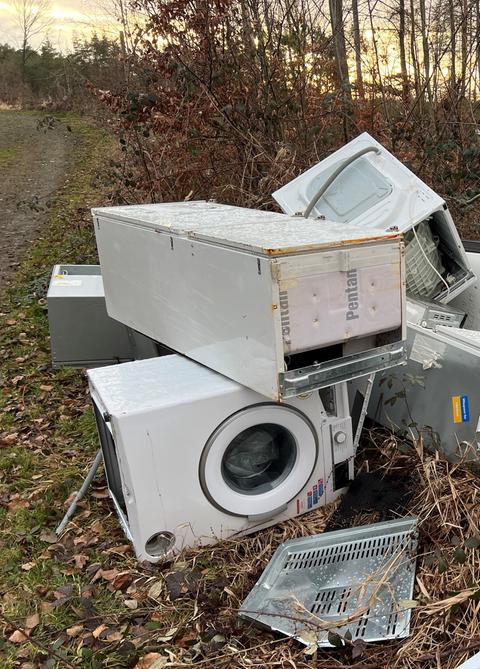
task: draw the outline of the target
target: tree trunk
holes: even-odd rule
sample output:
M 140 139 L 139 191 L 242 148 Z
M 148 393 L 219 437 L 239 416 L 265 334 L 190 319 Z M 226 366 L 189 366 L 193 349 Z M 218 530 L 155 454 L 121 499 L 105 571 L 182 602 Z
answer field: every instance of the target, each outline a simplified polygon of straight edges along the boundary
M 408 102 L 409 98 L 409 85 L 407 68 L 406 57 L 405 34 L 406 30 L 405 25 L 406 22 L 405 17 L 405 0 L 399 0 L 399 42 L 400 60 L 402 83 L 402 95 L 404 102 Z
M 337 69 L 343 104 L 344 124 L 344 134 L 345 142 L 349 140 L 351 120 L 352 120 L 352 103 L 351 90 L 346 51 L 343 15 L 343 0 L 329 0 L 330 15 L 333 39 L 335 51 L 335 57 Z
M 421 91 L 419 69 L 416 47 L 415 13 L 414 0 L 410 0 L 410 23 L 411 21 L 410 40 L 411 56 L 414 73 L 414 82 L 416 98 L 420 107 L 421 107 Z
M 455 25 L 454 4 L 453 0 L 449 0 L 449 12 L 450 34 L 450 59 L 451 63 L 450 80 L 450 85 L 453 92 L 457 91 L 456 90 L 456 44 Z
M 359 98 L 363 100 L 364 98 L 364 89 L 361 58 L 361 43 L 358 6 L 358 0 L 352 0 L 353 35 L 355 52 L 356 74 L 356 85 Z
M 422 39 L 422 49 L 423 65 L 425 80 L 425 86 L 427 93 L 429 103 L 431 104 L 432 100 L 430 81 L 430 58 L 428 38 L 428 29 L 426 17 L 426 11 L 425 0 L 419 0 L 420 15 Z

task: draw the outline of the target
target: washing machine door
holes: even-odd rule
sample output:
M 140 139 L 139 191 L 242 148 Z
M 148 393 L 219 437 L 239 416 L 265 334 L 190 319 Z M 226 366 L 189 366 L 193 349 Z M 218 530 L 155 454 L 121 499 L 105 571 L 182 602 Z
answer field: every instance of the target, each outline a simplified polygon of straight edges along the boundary
M 268 517 L 282 511 L 307 483 L 315 466 L 318 453 L 318 439 L 313 425 L 305 415 L 293 407 L 274 404 L 258 404 L 244 409 L 232 415 L 221 424 L 210 437 L 201 456 L 199 472 L 202 489 L 212 504 L 231 515 L 253 517 Z

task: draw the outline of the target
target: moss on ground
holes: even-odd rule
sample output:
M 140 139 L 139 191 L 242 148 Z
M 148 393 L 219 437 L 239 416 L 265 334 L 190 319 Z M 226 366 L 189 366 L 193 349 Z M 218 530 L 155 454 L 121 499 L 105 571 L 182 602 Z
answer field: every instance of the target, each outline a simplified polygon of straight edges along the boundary
M 0 167 L 13 162 L 17 154 L 17 149 L 14 147 L 8 147 L 6 148 L 0 149 Z

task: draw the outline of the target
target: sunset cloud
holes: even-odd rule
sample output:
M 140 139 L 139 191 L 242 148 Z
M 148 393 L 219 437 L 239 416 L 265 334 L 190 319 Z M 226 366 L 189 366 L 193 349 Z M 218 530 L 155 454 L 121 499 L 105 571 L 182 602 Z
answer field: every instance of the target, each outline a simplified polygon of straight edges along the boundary
M 63 51 L 69 51 L 75 39 L 89 37 L 94 33 L 99 34 L 106 34 L 110 37 L 115 37 L 119 31 L 119 26 L 115 19 L 113 10 L 109 12 L 109 5 L 108 0 L 106 2 L 90 0 L 80 2 L 73 0 L 62 0 L 58 2 L 52 1 L 49 13 L 51 17 L 51 24 L 47 30 L 36 36 L 32 41 L 32 47 L 37 48 L 48 38 L 55 47 Z M 21 36 L 13 5 L 5 0 L 0 0 L 0 43 L 7 43 L 19 48 L 21 41 Z

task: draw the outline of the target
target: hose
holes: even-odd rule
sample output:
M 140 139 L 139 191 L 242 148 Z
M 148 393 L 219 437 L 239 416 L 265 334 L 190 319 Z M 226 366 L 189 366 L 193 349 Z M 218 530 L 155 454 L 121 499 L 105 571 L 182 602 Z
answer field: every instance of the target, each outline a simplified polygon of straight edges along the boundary
M 304 212 L 304 217 L 308 218 L 318 201 L 324 194 L 333 182 L 349 165 L 362 156 L 367 153 L 374 152 L 380 155 L 380 150 L 378 147 L 370 146 L 362 149 L 348 158 L 338 167 L 335 170 L 312 198 Z

